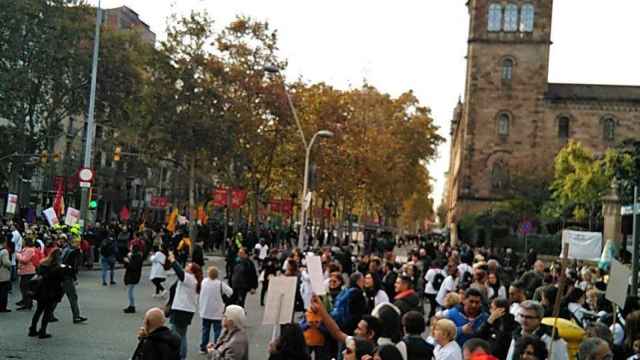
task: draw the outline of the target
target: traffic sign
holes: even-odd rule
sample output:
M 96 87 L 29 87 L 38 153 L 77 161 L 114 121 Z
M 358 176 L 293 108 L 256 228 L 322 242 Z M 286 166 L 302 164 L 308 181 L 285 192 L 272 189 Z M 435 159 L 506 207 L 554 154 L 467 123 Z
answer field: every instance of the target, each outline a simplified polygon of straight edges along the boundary
M 85 182 L 92 183 L 94 178 L 94 174 L 93 170 L 86 168 L 81 168 L 78 173 L 78 177 L 80 181 L 81 182 Z

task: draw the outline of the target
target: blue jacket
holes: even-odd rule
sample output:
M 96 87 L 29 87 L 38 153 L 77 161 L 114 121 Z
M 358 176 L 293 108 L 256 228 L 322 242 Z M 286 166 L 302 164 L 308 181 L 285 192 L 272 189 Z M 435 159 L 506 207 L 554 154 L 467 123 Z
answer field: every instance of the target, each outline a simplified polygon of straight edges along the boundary
M 473 338 L 478 331 L 482 324 L 486 322 L 489 316 L 486 312 L 481 312 L 473 321 L 473 333 L 469 335 L 463 334 L 462 327 L 470 322 L 470 321 L 464 313 L 463 310 L 463 305 L 459 305 L 454 308 L 445 311 L 444 316 L 455 323 L 457 332 L 456 341 L 462 348 L 466 340 Z

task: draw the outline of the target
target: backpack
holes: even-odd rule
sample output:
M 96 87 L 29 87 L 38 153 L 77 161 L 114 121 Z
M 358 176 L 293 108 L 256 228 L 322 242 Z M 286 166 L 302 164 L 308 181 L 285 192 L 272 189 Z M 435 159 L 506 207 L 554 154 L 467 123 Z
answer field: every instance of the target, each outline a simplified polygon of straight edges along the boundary
M 351 312 L 349 308 L 349 303 L 353 295 L 359 289 L 353 288 L 348 288 L 341 291 L 336 298 L 333 308 L 331 311 L 331 316 L 338 324 L 343 329 L 351 320 L 352 316 Z
M 433 290 L 439 291 L 444 280 L 445 280 L 445 276 L 440 272 L 438 272 L 434 277 L 433 281 L 432 282 L 432 287 L 435 289 Z
M 44 280 L 43 276 L 39 274 L 36 274 L 27 282 L 26 287 L 26 291 L 27 295 L 33 298 L 35 298 L 38 293 L 43 286 Z

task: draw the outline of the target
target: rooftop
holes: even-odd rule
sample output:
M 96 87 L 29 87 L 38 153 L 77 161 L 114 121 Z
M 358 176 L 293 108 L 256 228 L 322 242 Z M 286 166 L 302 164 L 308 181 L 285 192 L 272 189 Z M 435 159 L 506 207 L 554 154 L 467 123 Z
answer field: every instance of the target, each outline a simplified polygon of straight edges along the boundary
M 628 102 L 640 104 L 640 86 L 608 85 L 574 84 L 549 83 L 547 91 L 545 95 L 545 99 L 550 100 L 588 101 L 619 102 Z

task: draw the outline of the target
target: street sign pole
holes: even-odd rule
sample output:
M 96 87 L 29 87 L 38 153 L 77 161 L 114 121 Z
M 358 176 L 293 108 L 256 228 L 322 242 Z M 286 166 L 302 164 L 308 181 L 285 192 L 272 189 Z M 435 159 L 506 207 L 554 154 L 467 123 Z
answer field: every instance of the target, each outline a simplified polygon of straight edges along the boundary
M 86 136 L 84 150 L 84 155 L 83 168 L 91 169 L 92 151 L 93 145 L 95 120 L 94 116 L 96 91 L 97 69 L 100 38 L 100 28 L 102 20 L 102 13 L 100 1 L 98 1 L 96 17 L 95 37 L 93 53 L 91 81 L 90 98 L 89 108 L 87 116 Z M 89 188 L 83 187 L 81 190 L 81 201 L 80 226 L 84 229 L 85 222 L 87 217 L 88 205 Z
M 634 186 L 634 198 L 632 215 L 633 217 L 633 243 L 632 266 L 632 295 L 638 295 L 638 271 L 639 259 L 638 259 L 640 247 L 640 243 L 639 238 L 640 232 L 638 228 L 638 217 L 637 213 L 638 193 L 638 186 Z

